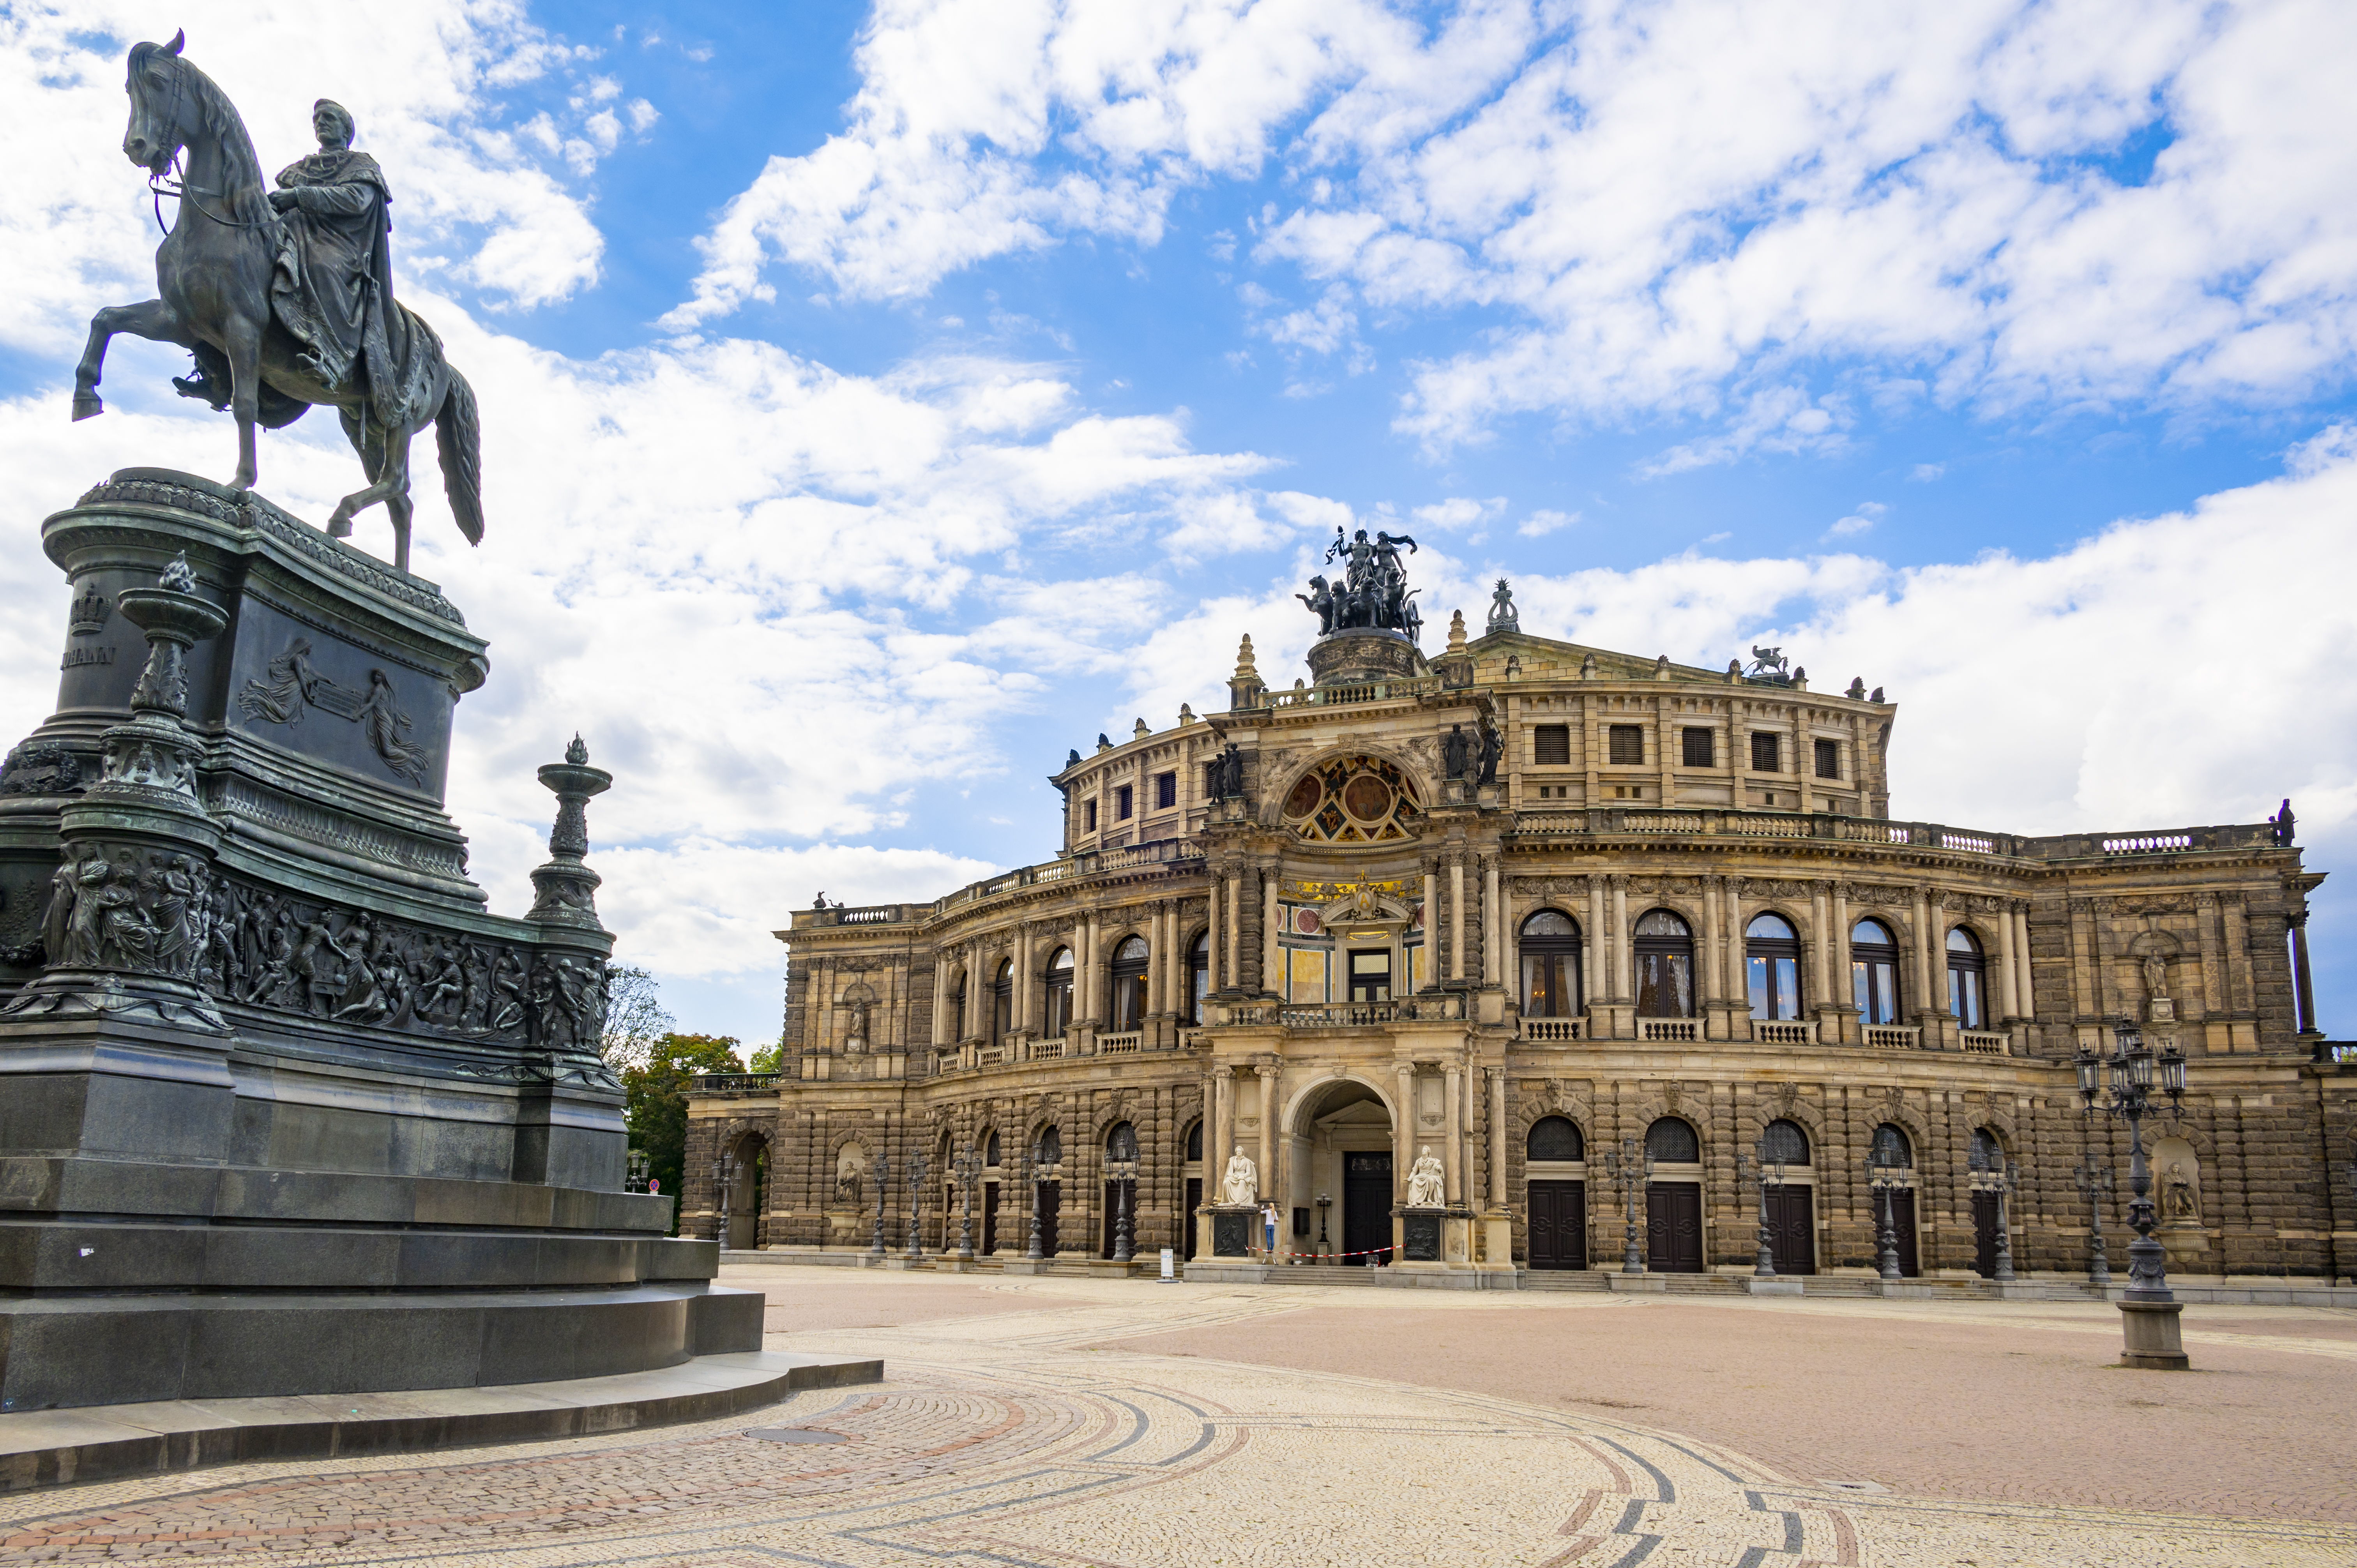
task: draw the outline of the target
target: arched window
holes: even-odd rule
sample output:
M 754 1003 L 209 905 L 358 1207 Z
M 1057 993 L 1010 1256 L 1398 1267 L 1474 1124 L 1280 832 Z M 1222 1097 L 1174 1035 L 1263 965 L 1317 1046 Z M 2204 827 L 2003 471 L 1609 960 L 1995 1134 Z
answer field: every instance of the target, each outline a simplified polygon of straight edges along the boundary
M 1897 1124 L 1886 1122 L 1876 1127 L 1872 1139 L 1870 1158 L 1876 1165 L 1888 1169 L 1912 1169 L 1911 1143 L 1905 1130 Z
M 985 1165 L 990 1167 L 998 1167 L 1001 1164 L 1001 1143 L 999 1133 L 994 1130 L 988 1134 L 985 1144 Z
M 1198 1120 L 1188 1130 L 1185 1144 L 1185 1158 L 1188 1162 L 1200 1164 L 1203 1156 L 1203 1123 Z
M 1646 1017 L 1690 1017 L 1694 1015 L 1693 945 L 1689 926 L 1682 918 L 1667 910 L 1658 908 L 1642 916 L 1635 925 L 1633 943 L 1638 995 L 1637 1015 Z
M 1060 1129 L 1051 1124 L 1041 1131 L 1034 1145 L 1035 1163 L 1041 1168 L 1060 1164 L 1062 1153 Z
M 1105 1153 L 1109 1159 L 1135 1161 L 1139 1158 L 1139 1145 L 1135 1128 L 1131 1122 L 1125 1121 L 1115 1124 L 1109 1132 L 1106 1139 Z
M 1110 968 L 1111 988 L 1111 1010 L 1110 1029 L 1116 1034 L 1142 1030 L 1146 1008 L 1146 998 L 1149 948 L 1144 937 L 1133 935 L 1121 942 L 1114 951 Z
M 1765 912 L 1754 918 L 1745 930 L 1750 1017 L 1762 1020 L 1792 1020 L 1801 1016 L 1800 944 L 1796 930 L 1783 917 Z
M 1948 933 L 1946 947 L 1950 1011 L 1957 1017 L 1959 1028 L 1978 1030 L 1988 1028 L 1986 1001 L 1986 957 L 1979 942 L 1969 929 L 1958 926 Z
M 1786 1165 L 1806 1166 L 1811 1163 L 1809 1140 L 1804 1129 L 1790 1119 L 1776 1119 L 1763 1130 L 1761 1146 L 1764 1158 L 1768 1163 L 1780 1163 Z
M 992 1008 L 989 1042 L 994 1046 L 1001 1045 L 1012 1028 L 1012 1012 L 1014 972 L 1012 961 L 1002 961 L 997 970 L 992 986 Z
M 1529 1133 L 1526 1145 L 1527 1158 L 1532 1161 L 1578 1162 L 1584 1159 L 1583 1140 L 1576 1124 L 1564 1116 L 1547 1116 L 1534 1123 Z
M 1975 1129 L 1972 1134 L 1969 1158 L 1971 1169 L 2000 1172 L 2006 1165 L 2006 1156 L 2002 1144 L 1995 1133 L 1985 1127 Z
M 949 1037 L 952 1042 L 963 1040 L 966 1036 L 967 1013 L 967 974 L 962 970 L 957 972 L 948 1001 L 951 1028 Z
M 1188 961 L 1188 980 L 1186 991 L 1185 1021 L 1191 1025 L 1200 1025 L 1204 1016 L 1202 1004 L 1209 994 L 1211 965 L 1210 936 L 1207 930 L 1198 936 L 1189 950 Z
M 1899 987 L 1898 946 L 1889 929 L 1879 921 L 1868 918 L 1857 921 L 1851 937 L 1854 1002 L 1864 1025 L 1887 1025 L 1896 1023 L 1900 1015 L 1901 1000 Z
M 1576 1017 L 1583 1011 L 1581 991 L 1581 940 L 1578 925 L 1565 913 L 1544 908 L 1529 916 L 1522 924 L 1520 943 L 1523 1015 L 1533 1017 Z
M 1042 1020 L 1042 1036 L 1048 1037 L 1060 1037 L 1065 1034 L 1071 1021 L 1073 995 L 1073 957 L 1070 948 L 1060 948 L 1049 958 L 1045 973 Z
M 1652 1122 L 1646 1133 L 1646 1152 L 1655 1162 L 1663 1164 L 1699 1164 L 1699 1146 L 1697 1134 L 1691 1124 L 1678 1117 L 1663 1117 Z

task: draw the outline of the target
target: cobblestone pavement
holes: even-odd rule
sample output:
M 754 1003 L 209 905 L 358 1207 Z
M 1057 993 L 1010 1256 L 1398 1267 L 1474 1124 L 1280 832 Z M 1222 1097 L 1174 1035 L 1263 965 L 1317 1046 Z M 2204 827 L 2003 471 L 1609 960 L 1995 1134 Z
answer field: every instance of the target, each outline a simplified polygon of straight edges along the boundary
M 1104 1283 L 1049 1278 L 997 1283 L 768 1268 L 731 1275 L 773 1293 L 773 1316 L 824 1325 L 771 1337 L 773 1348 L 882 1353 L 886 1384 L 804 1394 L 756 1416 L 650 1433 L 428 1455 L 244 1466 L 0 1498 L 0 1562 L 204 1557 L 215 1561 L 729 1568 L 799 1564 L 1074 1568 L 1161 1564 L 1524 1564 L 1586 1568 L 2053 1564 L 2342 1565 L 2357 1559 L 2357 1529 L 2344 1523 L 2244 1520 L 1904 1495 L 1861 1475 L 1838 1487 L 1698 1436 L 1521 1392 L 1519 1396 L 1135 1348 L 1265 1337 L 1291 1325 L 1337 1344 L 1350 1332 L 1476 1340 L 1512 1324 L 1575 1342 L 1586 1325 L 1641 1321 L 1648 1310 L 1499 1296 L 1447 1304 L 1370 1300 L 1408 1293 Z M 2331 1335 L 2278 1336 L 2238 1308 L 2236 1333 L 2331 1348 L 2246 1350 L 2347 1373 L 2352 1346 Z M 1717 1321 L 1795 1333 L 1812 1319 L 1738 1303 Z M 1932 1346 L 1986 1326 L 1926 1314 L 1907 1330 Z M 1971 1412 L 1969 1430 L 1998 1443 L 2036 1412 Z M 841 1442 L 780 1444 L 747 1434 L 777 1427 L 827 1434 Z

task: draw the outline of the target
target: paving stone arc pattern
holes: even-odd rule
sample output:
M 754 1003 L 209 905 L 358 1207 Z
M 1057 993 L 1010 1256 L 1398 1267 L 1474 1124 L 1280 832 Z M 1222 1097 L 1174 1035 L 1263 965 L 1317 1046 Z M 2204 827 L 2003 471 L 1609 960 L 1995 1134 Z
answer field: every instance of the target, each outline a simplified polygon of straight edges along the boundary
M 1798 1483 L 1743 1455 L 1668 1433 L 1490 1397 L 1089 1347 L 1145 1333 L 1206 1328 L 1292 1309 L 1281 1294 L 1185 1292 L 792 1337 L 794 1348 L 883 1353 L 893 1377 L 877 1388 L 805 1392 L 758 1417 L 635 1434 L 421 1459 L 257 1466 L 10 1498 L 0 1510 L 0 1563 L 204 1558 L 213 1561 L 733 1568 L 776 1565 L 1082 1568 L 1169 1564 L 1519 1564 L 1634 1568 L 1639 1564 L 2082 1564 L 2342 1565 L 2357 1558 L 2357 1529 L 1915 1499 Z M 747 1434 L 781 1425 L 840 1435 L 841 1444 L 776 1444 Z

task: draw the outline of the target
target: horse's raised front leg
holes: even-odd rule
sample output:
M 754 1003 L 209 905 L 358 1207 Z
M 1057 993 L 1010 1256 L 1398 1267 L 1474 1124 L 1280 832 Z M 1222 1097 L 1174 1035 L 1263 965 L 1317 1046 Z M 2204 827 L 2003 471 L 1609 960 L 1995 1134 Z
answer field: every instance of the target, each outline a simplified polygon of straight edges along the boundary
M 409 499 L 409 453 L 412 433 L 408 430 L 384 431 L 365 424 L 366 438 L 381 443 L 373 467 L 374 479 L 370 486 L 341 499 L 330 518 L 327 532 L 333 537 L 347 537 L 351 532 L 351 520 L 357 512 L 379 502 L 386 503 L 393 523 L 395 550 L 394 564 L 399 570 L 407 571 L 412 504 Z M 364 463 L 370 455 L 363 449 Z
M 84 354 L 77 367 L 71 417 L 75 422 L 104 413 L 104 404 L 96 390 L 101 381 L 104 358 L 111 338 L 120 332 L 191 349 L 195 344 L 174 312 L 160 298 L 132 305 L 105 307 L 94 314 Z
M 253 488 L 258 476 L 255 432 L 261 387 L 260 358 L 264 322 L 233 314 L 224 325 L 224 349 L 231 374 L 231 409 L 239 431 L 239 460 L 231 488 L 241 494 Z

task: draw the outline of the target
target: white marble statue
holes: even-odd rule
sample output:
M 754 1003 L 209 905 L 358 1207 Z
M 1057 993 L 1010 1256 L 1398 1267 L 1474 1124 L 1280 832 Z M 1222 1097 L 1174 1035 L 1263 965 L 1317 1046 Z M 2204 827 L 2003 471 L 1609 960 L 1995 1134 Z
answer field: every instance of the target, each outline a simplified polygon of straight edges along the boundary
M 1445 1176 L 1442 1163 L 1432 1155 L 1427 1145 L 1420 1149 L 1419 1158 L 1412 1165 L 1408 1176 L 1406 1206 L 1412 1208 L 1445 1208 Z
M 1254 1206 L 1259 1199 L 1257 1166 L 1238 1144 L 1226 1165 L 1220 1189 L 1220 1203 L 1232 1206 Z

